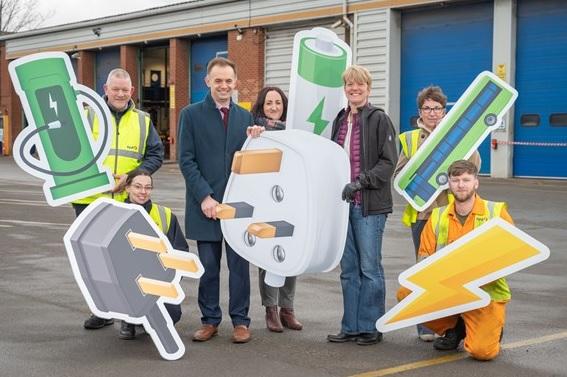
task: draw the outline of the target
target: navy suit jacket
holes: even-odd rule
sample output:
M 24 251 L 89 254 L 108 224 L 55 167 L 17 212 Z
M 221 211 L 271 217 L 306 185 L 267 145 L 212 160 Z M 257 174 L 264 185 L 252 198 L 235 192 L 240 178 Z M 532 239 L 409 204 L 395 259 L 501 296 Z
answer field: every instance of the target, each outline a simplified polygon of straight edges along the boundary
M 186 186 L 186 202 L 185 233 L 189 239 L 201 241 L 222 241 L 222 234 L 219 221 L 206 218 L 201 209 L 201 203 L 209 194 L 221 204 L 231 169 L 232 160 L 235 152 L 240 150 L 246 138 L 246 128 L 254 124 L 250 113 L 231 101 L 229 115 L 229 123 L 226 132 L 220 114 L 213 99 L 209 93 L 203 101 L 185 107 L 180 114 L 178 129 L 178 157 L 180 169 L 184 177 Z

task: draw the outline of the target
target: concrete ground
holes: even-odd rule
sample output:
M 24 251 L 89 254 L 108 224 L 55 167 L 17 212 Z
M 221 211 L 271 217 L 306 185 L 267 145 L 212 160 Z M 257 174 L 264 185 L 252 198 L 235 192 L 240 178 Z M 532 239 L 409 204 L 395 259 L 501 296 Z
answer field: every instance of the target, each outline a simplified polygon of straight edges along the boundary
M 61 239 L 75 217 L 70 206 L 50 208 L 44 200 L 41 181 L 22 172 L 11 159 L 2 157 L 0 165 L 0 376 L 105 376 L 136 377 L 153 376 L 267 376 L 271 377 L 290 376 L 456 376 L 567 376 L 564 360 L 567 352 L 567 251 L 565 246 L 567 217 L 567 182 L 482 178 L 480 192 L 486 199 L 507 201 L 517 226 L 551 248 L 551 257 L 546 262 L 515 274 L 508 279 L 514 294 L 509 306 L 502 354 L 493 362 L 476 362 L 461 352 L 441 353 L 417 339 L 414 327 L 385 334 L 383 343 L 372 346 L 326 343 L 326 334 L 339 331 L 342 307 L 338 268 L 328 273 L 303 275 L 298 280 L 295 308 L 305 327 L 303 331 L 275 334 L 266 331 L 257 287 L 258 277 L 257 268 L 251 267 L 252 290 L 250 315 L 253 339 L 249 344 L 237 345 L 230 343 L 231 325 L 226 318 L 220 327 L 219 336 L 206 343 L 192 343 L 191 335 L 201 322 L 197 302 L 197 281 L 185 278 L 182 284 L 187 297 L 182 306 L 184 314 L 177 328 L 186 346 L 186 353 L 180 360 L 171 362 L 162 360 L 148 335 L 139 335 L 135 341 L 118 340 L 118 324 L 95 331 L 83 330 L 82 323 L 90 313 L 72 274 Z M 387 279 L 387 308 L 393 307 L 398 274 L 412 264 L 413 253 L 409 230 L 399 223 L 404 201 L 396 195 L 394 214 L 388 218 L 383 246 L 383 262 Z M 154 201 L 169 206 L 184 221 L 184 183 L 176 165 L 165 165 L 156 175 Z M 222 308 L 227 313 L 226 267 L 223 261 Z

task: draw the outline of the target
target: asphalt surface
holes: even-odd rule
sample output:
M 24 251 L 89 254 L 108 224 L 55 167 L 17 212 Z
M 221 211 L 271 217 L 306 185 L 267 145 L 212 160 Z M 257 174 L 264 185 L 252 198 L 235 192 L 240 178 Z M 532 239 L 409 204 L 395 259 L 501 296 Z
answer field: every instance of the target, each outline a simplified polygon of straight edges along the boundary
M 480 192 L 484 198 L 507 201 L 517 226 L 551 248 L 551 257 L 543 263 L 515 274 L 509 278 L 514 297 L 509 305 L 502 354 L 493 362 L 478 362 L 466 357 L 464 352 L 439 352 L 417 339 L 414 327 L 385 334 L 383 343 L 371 346 L 326 343 L 326 334 L 339 331 L 342 309 L 342 302 L 338 268 L 328 273 L 303 275 L 298 279 L 295 308 L 305 330 L 273 334 L 265 329 L 264 312 L 259 299 L 257 269 L 251 266 L 252 293 L 250 314 L 253 339 L 249 344 L 237 345 L 230 343 L 232 326 L 226 316 L 216 337 L 205 343 L 192 343 L 191 334 L 200 326 L 200 315 L 196 301 L 198 281 L 184 278 L 182 285 L 187 296 L 182 305 L 184 314 L 176 328 L 186 346 L 186 354 L 178 361 L 165 361 L 160 357 L 149 336 L 141 334 L 133 341 L 118 340 L 118 324 L 94 331 L 84 330 L 82 324 L 90 313 L 73 277 L 61 239 L 75 216 L 69 205 L 55 208 L 49 207 L 44 200 L 41 181 L 22 172 L 10 158 L 1 157 L 0 166 L 0 377 L 23 376 L 138 376 L 270 376 L 379 376 L 386 375 L 443 377 L 448 376 L 567 376 L 564 360 L 567 354 L 567 249 L 565 245 L 567 217 L 567 182 L 482 178 Z M 409 230 L 399 223 L 404 201 L 396 195 L 395 213 L 388 218 L 383 245 L 383 262 L 387 279 L 387 308 L 394 306 L 398 274 L 412 264 L 413 252 Z M 157 173 L 153 200 L 171 207 L 184 222 L 184 183 L 176 165 L 168 164 Z M 227 312 L 227 269 L 224 261 L 221 291 L 223 312 Z

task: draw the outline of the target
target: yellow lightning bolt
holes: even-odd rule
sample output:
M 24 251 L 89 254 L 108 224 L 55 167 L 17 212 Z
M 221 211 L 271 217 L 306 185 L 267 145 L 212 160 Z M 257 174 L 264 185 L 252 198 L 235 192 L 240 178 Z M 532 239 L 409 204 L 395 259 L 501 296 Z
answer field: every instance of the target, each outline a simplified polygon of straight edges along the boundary
M 403 273 L 400 278 L 402 285 L 417 288 L 415 293 L 404 300 L 378 320 L 377 326 L 380 331 L 388 331 L 422 322 L 425 315 L 430 320 L 447 316 L 451 309 L 455 309 L 454 314 L 480 307 L 487 304 L 488 296 L 475 288 L 544 260 L 549 256 L 549 249 L 539 242 L 510 224 L 500 219 L 494 219 Z M 466 310 L 457 310 L 467 306 Z

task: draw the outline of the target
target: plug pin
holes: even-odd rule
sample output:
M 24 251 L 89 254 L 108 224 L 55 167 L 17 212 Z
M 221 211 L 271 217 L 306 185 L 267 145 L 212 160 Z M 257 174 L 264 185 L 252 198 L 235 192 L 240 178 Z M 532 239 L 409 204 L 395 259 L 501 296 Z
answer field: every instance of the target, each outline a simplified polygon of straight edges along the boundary
M 137 279 L 137 283 L 141 291 L 145 294 L 168 297 L 169 298 L 178 298 L 179 294 L 174 284 L 153 279 L 147 278 L 141 276 Z
M 292 237 L 293 235 L 294 227 L 295 226 L 285 221 L 273 221 L 275 222 L 254 223 L 250 224 L 247 229 L 247 232 L 260 238 Z
M 263 149 L 239 151 L 235 153 L 231 169 L 233 173 L 238 174 L 276 173 L 280 171 L 281 162 L 283 154 L 281 150 L 275 148 L 271 149 Z
M 217 205 L 216 210 L 217 218 L 221 219 L 225 219 L 246 218 L 252 217 L 254 210 L 253 206 L 245 202 L 236 202 L 232 203 L 224 203 Z

